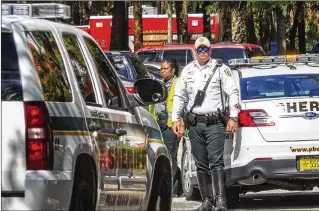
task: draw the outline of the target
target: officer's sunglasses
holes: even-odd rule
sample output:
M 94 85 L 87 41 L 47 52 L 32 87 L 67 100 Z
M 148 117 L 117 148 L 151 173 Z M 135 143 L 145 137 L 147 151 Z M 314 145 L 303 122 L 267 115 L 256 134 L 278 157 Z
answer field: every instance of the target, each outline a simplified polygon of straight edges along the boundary
M 210 48 L 206 47 L 200 47 L 196 49 L 198 53 L 203 53 L 204 51 L 204 53 L 208 52 Z

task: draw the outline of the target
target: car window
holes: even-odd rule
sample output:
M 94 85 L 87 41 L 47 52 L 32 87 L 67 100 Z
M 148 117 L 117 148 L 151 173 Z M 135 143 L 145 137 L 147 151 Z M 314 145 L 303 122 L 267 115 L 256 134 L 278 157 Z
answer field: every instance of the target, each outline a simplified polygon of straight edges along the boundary
M 100 49 L 95 43 L 94 41 L 88 38 L 84 38 L 86 44 L 88 48 L 93 60 L 98 72 L 100 81 L 103 89 L 104 97 L 108 107 L 114 108 L 115 109 L 123 106 L 122 105 L 122 104 L 120 95 L 117 82 L 117 78 L 106 58 L 104 54 Z
M 133 65 L 136 72 L 136 79 L 138 79 L 148 77 L 148 73 L 147 70 L 144 65 L 139 59 L 138 57 L 134 55 L 129 54 L 127 55 L 129 59 Z
M 191 62 L 194 60 L 192 53 L 192 51 L 191 50 L 187 50 L 186 52 L 186 56 L 187 60 L 185 65 L 189 64 Z
M 217 59 L 221 59 L 223 62 L 224 63 L 228 65 L 228 62 L 230 59 L 245 58 L 245 51 L 244 49 L 232 48 L 215 48 L 217 49 L 212 49 L 211 59 L 212 58 Z
M 265 52 L 261 49 L 259 48 L 252 48 L 250 49 L 246 49 L 247 57 L 250 58 L 260 56 L 266 56 Z
M 254 77 L 241 79 L 240 83 L 241 91 L 241 99 L 244 100 L 256 99 L 273 98 L 283 97 L 304 96 L 319 96 L 319 74 L 297 74 L 295 75 L 284 75 L 264 76 Z
M 124 63 L 123 58 L 123 56 L 119 55 L 107 55 L 108 58 L 112 64 L 115 68 L 120 77 L 123 78 L 127 79 L 131 79 L 128 68 L 126 66 Z
M 64 43 L 66 47 L 68 55 L 70 59 L 77 82 L 82 95 L 86 103 L 90 103 L 97 104 L 96 97 L 93 85 L 91 76 L 84 58 L 83 53 L 80 47 L 76 36 L 74 35 L 63 33 L 62 35 Z
M 44 94 L 45 101 L 68 102 L 72 101 L 72 96 L 70 86 L 60 50 L 57 45 L 55 38 L 51 32 L 43 31 L 30 31 L 26 33 L 29 49 L 33 57 L 35 68 L 39 76 L 42 86 Z
M 19 66 L 18 61 L 17 50 L 14 41 L 12 33 L 3 33 L 2 31 L 1 36 L 1 101 L 21 101 L 23 98 L 21 82 Z
M 158 51 L 143 51 L 137 54 L 138 58 L 142 61 L 141 62 L 145 63 L 143 62 L 156 62 L 157 58 Z
M 147 70 L 152 74 L 158 78 L 161 78 L 160 73 L 160 69 L 152 66 L 146 65 Z
M 175 58 L 180 65 L 185 65 L 186 63 L 186 50 L 164 50 L 163 56 L 163 60 L 166 60 L 171 58 Z

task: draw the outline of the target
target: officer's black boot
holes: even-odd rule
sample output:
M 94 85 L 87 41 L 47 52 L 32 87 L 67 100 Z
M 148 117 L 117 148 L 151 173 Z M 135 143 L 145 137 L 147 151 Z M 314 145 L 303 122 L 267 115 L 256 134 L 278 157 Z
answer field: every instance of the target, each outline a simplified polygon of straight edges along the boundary
M 223 168 L 218 168 L 220 169 L 213 170 L 213 185 L 215 192 L 215 211 L 227 211 L 226 196 L 226 190 L 225 181 L 226 177 L 225 172 Z
M 212 185 L 212 181 L 211 176 L 206 173 L 208 172 L 201 171 L 197 171 L 198 184 L 199 188 L 203 201 L 202 205 L 196 210 L 201 211 L 212 211 L 213 205 L 213 198 Z

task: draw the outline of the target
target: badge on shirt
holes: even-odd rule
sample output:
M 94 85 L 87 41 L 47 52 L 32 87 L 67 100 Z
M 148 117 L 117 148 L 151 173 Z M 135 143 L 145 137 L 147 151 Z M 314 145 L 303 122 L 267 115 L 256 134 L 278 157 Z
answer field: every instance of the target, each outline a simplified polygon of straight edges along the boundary
M 231 77 L 232 77 L 232 74 L 230 70 L 228 69 L 227 69 L 223 72 L 225 72 L 226 76 Z

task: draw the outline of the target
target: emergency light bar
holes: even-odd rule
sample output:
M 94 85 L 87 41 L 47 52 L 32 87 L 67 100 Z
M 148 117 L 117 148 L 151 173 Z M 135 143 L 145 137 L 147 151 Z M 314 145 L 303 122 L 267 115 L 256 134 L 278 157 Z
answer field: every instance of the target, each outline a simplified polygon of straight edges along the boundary
M 14 4 L 4 3 L 6 4 L 2 4 L 1 11 L 2 9 L 2 16 L 15 15 L 22 16 L 26 16 L 34 18 L 49 19 L 70 19 L 71 17 L 71 11 L 70 6 L 62 4 L 54 3 L 47 3 L 25 4 Z
M 298 63 L 319 63 L 319 54 L 299 54 L 301 55 L 297 55 L 277 56 L 267 56 L 255 57 L 247 59 L 233 59 L 229 60 L 228 64 L 230 67 L 239 66 L 247 66 L 266 65 L 277 64 Z

